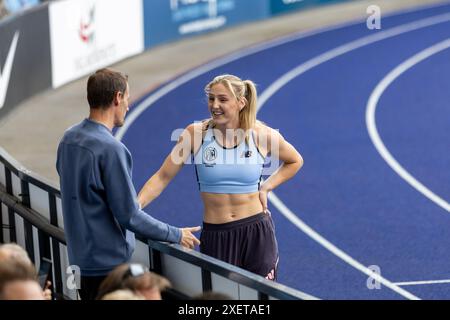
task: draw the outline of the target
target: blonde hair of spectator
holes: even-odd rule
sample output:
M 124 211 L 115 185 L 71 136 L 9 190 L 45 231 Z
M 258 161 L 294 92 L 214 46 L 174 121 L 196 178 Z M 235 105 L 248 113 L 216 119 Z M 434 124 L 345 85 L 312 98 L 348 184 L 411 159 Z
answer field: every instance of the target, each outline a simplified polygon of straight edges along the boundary
M 1 262 L 12 259 L 16 261 L 18 261 L 25 264 L 31 265 L 34 267 L 32 262 L 29 257 L 28 254 L 22 247 L 15 243 L 6 243 L 8 244 L 4 244 L 0 245 L 0 262 Z
M 36 273 L 32 264 L 27 263 L 17 260 L 8 259 L 2 261 L 0 264 L 0 300 L 43 300 L 44 296 L 43 292 L 36 280 Z
M 160 293 L 171 286 L 169 280 L 164 277 L 150 271 L 146 271 L 139 276 L 127 275 L 131 264 L 121 264 L 109 273 L 107 277 L 104 279 L 99 288 L 97 299 L 101 299 L 105 295 L 116 290 L 123 289 L 127 289 L 144 296 L 148 300 L 154 299 L 157 300 L 161 299 Z
M 141 295 L 137 294 L 130 290 L 126 289 L 120 289 L 106 294 L 100 299 L 103 300 L 145 300 L 145 298 Z

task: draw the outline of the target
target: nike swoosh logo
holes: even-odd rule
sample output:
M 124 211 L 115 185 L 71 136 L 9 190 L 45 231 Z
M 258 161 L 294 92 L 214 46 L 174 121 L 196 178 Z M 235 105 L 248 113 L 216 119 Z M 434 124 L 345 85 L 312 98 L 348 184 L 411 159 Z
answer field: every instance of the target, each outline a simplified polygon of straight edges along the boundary
M 16 31 L 13 38 L 7 57 L 3 70 L 0 74 L 0 110 L 4 105 L 5 101 L 11 73 L 16 49 L 19 36 L 20 32 Z

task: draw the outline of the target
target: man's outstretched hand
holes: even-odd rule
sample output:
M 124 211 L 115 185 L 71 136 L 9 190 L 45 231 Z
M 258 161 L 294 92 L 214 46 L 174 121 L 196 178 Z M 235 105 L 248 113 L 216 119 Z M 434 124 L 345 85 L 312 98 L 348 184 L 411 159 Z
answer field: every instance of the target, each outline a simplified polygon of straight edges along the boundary
M 201 230 L 201 226 L 196 226 L 198 227 L 193 227 L 181 228 L 182 234 L 182 236 L 180 244 L 185 247 L 187 248 L 194 249 L 195 245 L 200 245 L 200 241 L 195 237 L 193 233 Z

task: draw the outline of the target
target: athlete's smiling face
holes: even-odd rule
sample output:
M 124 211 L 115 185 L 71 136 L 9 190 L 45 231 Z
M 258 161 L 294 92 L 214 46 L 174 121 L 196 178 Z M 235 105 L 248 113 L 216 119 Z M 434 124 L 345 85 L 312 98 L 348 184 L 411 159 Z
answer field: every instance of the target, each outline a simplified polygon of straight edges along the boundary
M 239 114 L 240 110 L 244 107 L 245 103 L 242 99 L 237 100 L 233 94 L 223 83 L 218 83 L 211 86 L 208 95 L 208 108 L 216 125 L 224 125 L 228 127 L 232 127 L 236 128 L 239 127 Z

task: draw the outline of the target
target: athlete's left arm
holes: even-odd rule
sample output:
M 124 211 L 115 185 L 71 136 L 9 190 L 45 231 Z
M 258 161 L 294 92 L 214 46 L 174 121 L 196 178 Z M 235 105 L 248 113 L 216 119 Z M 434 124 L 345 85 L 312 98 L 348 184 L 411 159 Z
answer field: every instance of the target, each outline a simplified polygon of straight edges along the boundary
M 303 165 L 303 159 L 299 152 L 288 142 L 283 137 L 279 132 L 269 128 L 268 139 L 268 145 L 272 160 L 278 158 L 282 164 L 261 186 L 260 190 L 264 192 L 270 192 L 281 184 L 293 177 Z

